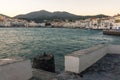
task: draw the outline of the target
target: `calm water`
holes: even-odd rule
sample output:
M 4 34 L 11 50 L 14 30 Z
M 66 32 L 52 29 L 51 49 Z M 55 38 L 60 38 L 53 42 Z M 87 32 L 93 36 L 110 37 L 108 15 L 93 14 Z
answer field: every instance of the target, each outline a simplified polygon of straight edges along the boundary
M 102 31 L 98 30 L 90 30 L 78 29 L 74 29 L 56 28 L 0 28 L 0 58 L 4 58 L 8 57 L 19 56 L 32 59 L 35 56 L 44 52 L 51 53 L 55 55 L 56 64 L 56 68 L 58 72 L 59 71 L 63 70 L 64 55 L 67 54 L 72 53 L 70 52 L 74 51 L 89 47 L 95 44 L 103 43 L 112 44 L 120 44 L 120 37 L 118 36 L 107 36 L 102 34 Z

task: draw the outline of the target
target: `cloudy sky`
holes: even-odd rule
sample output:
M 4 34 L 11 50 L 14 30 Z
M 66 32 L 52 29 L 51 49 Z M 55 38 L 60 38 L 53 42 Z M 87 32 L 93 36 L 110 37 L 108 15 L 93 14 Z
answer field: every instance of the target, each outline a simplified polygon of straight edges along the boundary
M 28 13 L 34 11 L 45 10 L 53 12 L 54 11 L 66 11 L 74 14 L 81 15 L 91 15 L 102 14 L 113 15 L 119 13 L 120 13 L 120 0 L 0 0 L 0 13 L 10 16 L 15 16 L 15 15 Z

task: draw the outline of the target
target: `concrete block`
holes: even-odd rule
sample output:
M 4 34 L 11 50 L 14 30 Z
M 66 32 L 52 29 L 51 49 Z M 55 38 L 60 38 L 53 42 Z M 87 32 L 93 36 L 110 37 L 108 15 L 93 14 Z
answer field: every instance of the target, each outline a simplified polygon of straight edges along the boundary
M 79 68 L 79 63 L 80 59 L 78 57 L 70 56 L 65 56 L 65 71 L 69 71 L 79 73 L 79 69 L 78 66 Z
M 30 60 L 26 60 L 22 59 L 18 58 L 20 59 L 16 58 L 18 59 L 13 58 L 15 59 L 11 58 L 13 59 L 0 59 L 0 80 L 27 80 L 31 78 L 32 76 L 32 71 L 31 64 Z
M 108 53 L 106 52 L 107 48 L 106 45 L 96 45 L 98 46 L 94 46 L 90 48 L 77 51 L 76 51 L 71 54 L 65 56 L 65 71 L 71 71 L 69 72 L 79 73 L 83 71 L 92 65 Z
M 110 45 L 109 44 L 107 53 L 112 54 L 120 54 L 120 45 Z

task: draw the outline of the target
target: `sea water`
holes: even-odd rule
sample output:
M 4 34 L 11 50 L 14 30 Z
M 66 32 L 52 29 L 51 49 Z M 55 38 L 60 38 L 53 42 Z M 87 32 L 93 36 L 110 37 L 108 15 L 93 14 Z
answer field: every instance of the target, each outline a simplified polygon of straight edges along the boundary
M 117 36 L 103 35 L 102 30 L 97 30 L 81 29 L 77 29 L 59 28 L 0 28 L 0 58 L 14 57 L 18 56 L 26 58 L 31 59 L 37 55 L 44 53 L 44 52 L 53 54 L 55 55 L 55 59 L 56 69 L 58 71 L 62 71 L 64 68 L 64 55 L 69 54 L 74 51 L 82 49 L 87 48 L 93 45 L 102 43 L 109 44 L 120 44 L 120 36 Z

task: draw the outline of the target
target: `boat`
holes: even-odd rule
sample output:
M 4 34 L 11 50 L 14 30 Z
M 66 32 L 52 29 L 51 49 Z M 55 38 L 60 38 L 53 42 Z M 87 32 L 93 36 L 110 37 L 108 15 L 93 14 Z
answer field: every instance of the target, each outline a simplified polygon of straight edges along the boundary
M 111 29 L 109 30 L 103 30 L 103 34 L 108 35 L 113 35 L 120 36 L 120 30 L 118 29 L 115 30 Z

